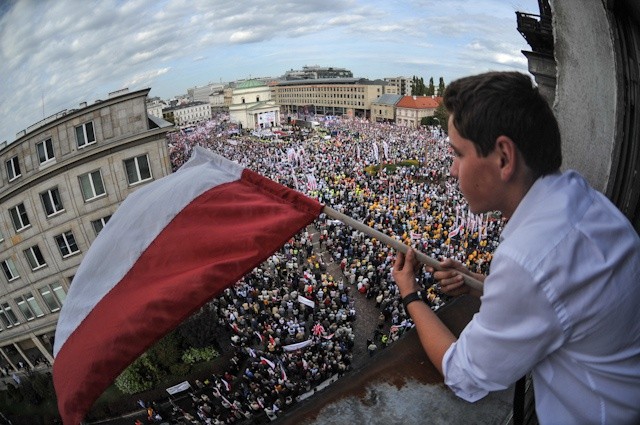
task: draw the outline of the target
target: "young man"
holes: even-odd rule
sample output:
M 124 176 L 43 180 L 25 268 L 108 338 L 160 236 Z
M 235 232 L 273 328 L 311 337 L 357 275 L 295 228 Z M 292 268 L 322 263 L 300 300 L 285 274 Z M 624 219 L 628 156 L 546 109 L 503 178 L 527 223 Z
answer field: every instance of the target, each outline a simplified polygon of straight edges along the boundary
M 449 112 L 449 138 L 455 156 L 450 170 L 474 214 L 497 210 L 509 219 L 493 258 L 488 276 L 474 276 L 485 281 L 481 309 L 456 340 L 425 303 L 416 300 L 414 293 L 420 289 L 415 280 L 416 259 L 412 250 L 405 255 L 399 253 L 394 266 L 393 275 L 426 353 L 445 378 L 445 382 L 459 397 L 472 402 L 484 397 L 488 392 L 506 388 L 531 370 L 534 385 L 537 416 L 541 424 L 640 424 L 640 238 L 626 218 L 601 194 L 596 191 L 576 172 L 559 172 L 561 161 L 560 136 L 557 123 L 551 109 L 527 76 L 513 72 L 493 72 L 460 79 L 451 83 L 444 96 L 444 103 Z M 460 273 L 470 274 L 461 264 L 449 259 L 441 263 L 443 270 L 437 272 L 427 267 L 447 294 L 465 293 Z

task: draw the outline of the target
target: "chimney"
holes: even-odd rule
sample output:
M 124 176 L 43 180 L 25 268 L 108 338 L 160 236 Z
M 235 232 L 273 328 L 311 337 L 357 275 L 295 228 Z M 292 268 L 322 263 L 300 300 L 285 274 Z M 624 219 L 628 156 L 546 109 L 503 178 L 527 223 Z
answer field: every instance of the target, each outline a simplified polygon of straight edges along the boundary
M 87 106 L 87 102 L 85 101 L 86 102 L 81 102 L 79 105 L 80 108 L 83 108 Z

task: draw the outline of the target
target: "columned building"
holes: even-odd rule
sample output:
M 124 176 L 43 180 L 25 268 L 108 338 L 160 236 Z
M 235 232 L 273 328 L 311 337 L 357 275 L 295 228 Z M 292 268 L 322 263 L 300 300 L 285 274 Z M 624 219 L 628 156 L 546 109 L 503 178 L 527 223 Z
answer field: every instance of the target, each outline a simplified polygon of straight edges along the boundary
M 242 128 L 249 129 L 265 129 L 280 125 L 280 115 L 279 108 L 272 99 L 272 92 L 270 87 L 264 82 L 257 80 L 247 80 L 238 84 L 233 90 L 231 103 L 229 107 L 230 120 L 241 125 Z
M 356 116 L 369 118 L 371 114 L 371 105 L 377 98 L 385 93 L 386 82 L 379 80 L 372 81 L 367 79 L 349 78 L 329 78 L 279 82 L 273 86 L 274 99 L 284 114 L 289 115 L 295 114 L 302 115 L 318 114 Z
M 171 172 L 165 133 L 173 128 L 168 122 L 147 114 L 146 100 L 150 88 L 133 92 L 124 91 L 87 107 L 83 102 L 80 109 L 63 111 L 20 132 L 14 142 L 0 149 L 0 279 L 0 364 L 4 372 L 18 371 L 23 368 L 47 367 L 46 363 L 53 364 L 52 347 L 58 315 L 82 258 L 116 209 L 129 193 Z

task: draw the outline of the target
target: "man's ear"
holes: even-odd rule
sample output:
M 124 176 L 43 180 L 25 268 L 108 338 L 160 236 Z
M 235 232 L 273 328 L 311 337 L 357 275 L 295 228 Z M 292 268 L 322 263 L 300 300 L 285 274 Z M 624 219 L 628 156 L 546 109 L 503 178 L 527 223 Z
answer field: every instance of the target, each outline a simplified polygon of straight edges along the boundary
M 518 169 L 518 163 L 519 159 L 518 150 L 513 140 L 506 136 L 502 135 L 496 139 L 495 147 L 495 151 L 498 156 L 501 177 L 503 181 L 509 181 L 513 179 Z

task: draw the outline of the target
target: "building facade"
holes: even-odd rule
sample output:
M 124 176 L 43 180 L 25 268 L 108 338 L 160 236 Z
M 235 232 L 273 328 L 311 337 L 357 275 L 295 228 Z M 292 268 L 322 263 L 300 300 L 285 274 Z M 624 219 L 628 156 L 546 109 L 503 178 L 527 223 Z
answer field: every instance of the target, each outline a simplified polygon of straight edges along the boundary
M 280 125 L 280 109 L 272 99 L 272 90 L 267 84 L 259 80 L 246 80 L 236 85 L 232 92 L 232 96 L 231 103 L 229 107 L 230 120 L 241 125 L 245 129 L 266 129 Z
M 303 66 L 303 70 L 290 70 L 285 72 L 284 80 L 319 79 L 332 78 L 353 78 L 353 73 L 349 70 L 344 68 L 326 67 L 321 67 L 316 65 L 314 66 Z
M 138 188 L 171 172 L 165 133 L 173 127 L 169 123 L 147 114 L 146 99 L 150 88 L 120 95 L 57 116 L 32 126 L 13 142 L 0 150 L 0 268 L 0 364 L 4 371 L 17 371 L 23 368 L 45 367 L 53 362 L 52 349 L 58 314 L 84 254 L 124 198 Z
M 402 126 L 417 128 L 421 125 L 421 121 L 423 117 L 433 116 L 442 99 L 441 97 L 423 96 L 404 96 L 396 105 L 396 124 Z
M 347 78 L 335 78 L 329 79 L 287 81 L 279 82 L 273 86 L 273 96 L 277 104 L 281 106 L 281 111 L 287 115 L 296 114 L 300 115 L 315 114 L 356 116 L 369 118 L 372 104 L 378 97 L 385 93 L 386 82 L 379 80 L 372 81 L 367 79 Z
M 388 82 L 389 86 L 397 88 L 394 94 L 396 94 L 404 96 L 408 95 L 412 95 L 413 81 L 411 77 L 404 77 L 400 76 L 398 77 L 394 77 L 384 78 L 384 81 Z
M 396 94 L 384 94 L 373 102 L 371 108 L 371 117 L 372 121 L 381 122 L 395 122 L 396 118 L 396 104 L 404 97 Z
M 208 102 L 193 102 L 162 109 L 163 118 L 168 121 L 174 123 L 175 126 L 182 128 L 195 125 L 199 123 L 207 121 L 212 118 L 212 111 L 211 104 Z
M 168 105 L 164 102 L 163 101 L 158 99 L 153 99 L 155 100 L 148 100 L 146 106 L 147 104 L 147 113 L 158 118 L 163 118 L 163 112 L 162 114 L 163 109 L 167 107 Z

